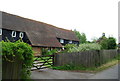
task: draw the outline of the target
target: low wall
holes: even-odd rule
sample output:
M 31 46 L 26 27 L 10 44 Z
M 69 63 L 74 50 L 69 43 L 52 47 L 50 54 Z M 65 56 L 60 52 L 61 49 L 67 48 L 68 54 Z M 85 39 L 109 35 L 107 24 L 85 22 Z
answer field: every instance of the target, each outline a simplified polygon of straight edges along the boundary
M 72 64 L 77 66 L 81 65 L 85 67 L 97 67 L 103 64 L 116 57 L 118 53 L 118 51 L 116 50 L 102 50 L 98 51 L 99 50 L 95 51 L 88 51 L 82 52 L 68 53 L 59 54 L 55 54 L 54 63 L 55 66 L 61 66 L 67 64 Z
M 41 56 L 42 54 L 42 52 L 41 47 L 32 47 L 32 48 L 34 52 L 34 56 Z

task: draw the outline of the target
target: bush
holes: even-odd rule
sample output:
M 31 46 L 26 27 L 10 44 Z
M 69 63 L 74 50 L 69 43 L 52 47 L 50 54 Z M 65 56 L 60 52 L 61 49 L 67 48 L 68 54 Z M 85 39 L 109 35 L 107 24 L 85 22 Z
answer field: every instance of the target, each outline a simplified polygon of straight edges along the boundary
M 71 49 L 75 47 L 77 47 L 77 45 L 73 44 L 66 44 L 64 48 L 66 49 L 64 50 L 68 50 Z
M 108 49 L 116 49 L 117 46 L 115 38 L 111 37 L 109 37 L 108 40 Z
M 99 43 L 101 45 L 102 49 L 108 49 L 108 39 L 106 37 L 102 37 L 102 38 Z
M 65 64 L 67 65 L 60 66 L 56 66 L 52 67 L 52 69 L 57 70 L 81 70 L 86 71 L 89 70 L 87 71 L 91 70 L 89 71 L 95 70 L 95 68 L 91 68 L 85 67 L 82 65 L 75 66 L 74 64 Z
M 117 45 L 116 43 L 116 39 L 112 37 L 106 38 L 107 37 L 102 37 L 99 43 L 102 47 L 102 49 L 116 49 Z
M 58 52 L 58 50 L 56 49 L 49 50 L 45 48 L 42 48 L 42 55 L 50 55 L 54 54 Z
M 101 50 L 101 45 L 94 43 L 87 43 L 85 44 L 81 44 L 77 47 L 70 48 L 67 52 L 77 52 L 81 51 L 94 50 Z
M 18 57 L 18 60 L 21 60 L 23 62 L 22 67 L 21 75 L 21 79 L 26 79 L 30 78 L 30 73 L 33 62 L 33 54 L 32 47 L 29 45 L 23 42 L 20 41 L 20 40 L 13 43 L 14 42 L 3 42 L 5 41 L 0 42 L 1 45 L 2 43 L 2 50 L 3 62 L 4 60 L 10 62 L 14 62 L 14 59 L 10 59 L 9 57 L 16 58 L 14 57 Z

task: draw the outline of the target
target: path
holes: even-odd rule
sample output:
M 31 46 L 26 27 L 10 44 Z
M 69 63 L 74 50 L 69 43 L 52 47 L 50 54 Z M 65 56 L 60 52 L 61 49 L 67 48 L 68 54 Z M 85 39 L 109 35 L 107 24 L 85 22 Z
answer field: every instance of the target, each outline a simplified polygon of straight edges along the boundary
M 63 71 L 58 70 L 46 69 L 42 70 L 32 71 L 32 73 L 31 78 L 34 79 L 118 79 L 118 65 L 116 65 L 106 70 L 104 70 L 95 74 L 96 73 L 83 73 L 77 72 Z

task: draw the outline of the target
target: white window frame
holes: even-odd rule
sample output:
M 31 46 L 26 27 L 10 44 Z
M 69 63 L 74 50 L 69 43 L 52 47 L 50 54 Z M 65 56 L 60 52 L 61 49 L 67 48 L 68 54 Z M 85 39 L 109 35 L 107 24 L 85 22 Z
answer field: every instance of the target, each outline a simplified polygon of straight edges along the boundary
M 64 43 L 64 39 L 60 39 L 60 43 Z
M 71 41 L 70 39 L 69 44 L 72 44 L 72 40 Z
M 2 35 L 2 29 L 0 29 L 0 35 Z
M 64 50 L 65 49 L 63 45 L 62 49 Z
M 20 32 L 19 35 L 20 38 L 23 38 L 24 37 L 24 33 L 22 32 Z
M 16 37 L 16 31 L 12 31 L 12 37 Z

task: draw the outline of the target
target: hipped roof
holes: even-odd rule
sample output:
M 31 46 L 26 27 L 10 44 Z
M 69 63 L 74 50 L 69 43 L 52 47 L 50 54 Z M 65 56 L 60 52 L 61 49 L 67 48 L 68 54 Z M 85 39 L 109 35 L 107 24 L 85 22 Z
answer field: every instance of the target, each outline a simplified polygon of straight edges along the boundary
M 73 31 L 60 28 L 56 27 L 52 25 L 51 25 L 41 22 L 29 19 L 14 15 L 6 13 L 7 12 L 2 12 L 2 28 L 7 29 L 19 31 L 22 31 L 26 33 L 33 47 L 34 46 L 38 46 L 53 47 L 62 47 L 62 46 L 57 39 L 58 38 L 67 39 L 65 40 L 70 40 L 79 41 L 79 39 L 78 39 Z

